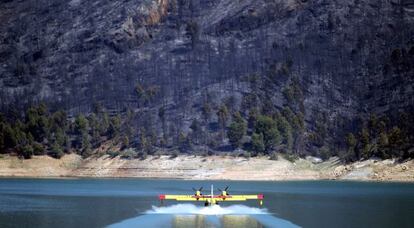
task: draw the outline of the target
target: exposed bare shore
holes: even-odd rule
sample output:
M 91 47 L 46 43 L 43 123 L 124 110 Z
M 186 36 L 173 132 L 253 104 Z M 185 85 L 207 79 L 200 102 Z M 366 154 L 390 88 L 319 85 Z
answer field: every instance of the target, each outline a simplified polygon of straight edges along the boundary
M 391 160 L 378 161 L 370 160 L 344 165 L 334 158 L 320 163 L 314 162 L 310 159 L 300 159 L 293 162 L 280 158 L 276 161 L 263 157 L 246 159 L 241 157 L 221 156 L 202 157 L 198 156 L 181 156 L 174 158 L 166 156 L 150 156 L 144 160 L 135 159 L 131 160 L 106 157 L 83 159 L 77 155 L 71 154 L 58 160 L 45 156 L 37 156 L 28 160 L 23 160 L 13 157 L 3 155 L 0 159 L 0 177 L 117 177 L 156 178 L 167 178 L 197 180 L 269 180 L 273 181 L 282 180 L 322 180 L 327 179 L 350 180 L 381 181 L 395 181 L 414 182 L 414 161 L 412 160 L 401 163 Z

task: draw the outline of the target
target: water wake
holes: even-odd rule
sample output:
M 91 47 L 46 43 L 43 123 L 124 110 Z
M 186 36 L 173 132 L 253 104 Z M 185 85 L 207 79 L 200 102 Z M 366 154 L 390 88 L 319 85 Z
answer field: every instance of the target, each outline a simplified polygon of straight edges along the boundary
M 173 206 L 159 207 L 153 206 L 151 210 L 146 211 L 143 215 L 116 223 L 109 226 L 111 228 L 138 227 L 259 227 L 259 225 L 266 227 L 271 227 L 296 228 L 297 226 L 289 221 L 278 218 L 268 213 L 267 209 L 254 208 L 242 205 L 235 205 L 226 207 L 222 207 L 218 205 L 207 207 L 202 207 L 189 204 L 178 204 Z
M 160 207 L 152 206 L 152 210 L 146 211 L 146 214 L 170 214 L 193 215 L 245 215 L 264 214 L 268 214 L 266 209 L 255 208 L 249 207 L 242 205 L 235 205 L 227 207 L 222 207 L 218 205 L 215 205 L 207 207 L 201 207 L 191 204 L 178 204 L 173 206 L 165 207 Z

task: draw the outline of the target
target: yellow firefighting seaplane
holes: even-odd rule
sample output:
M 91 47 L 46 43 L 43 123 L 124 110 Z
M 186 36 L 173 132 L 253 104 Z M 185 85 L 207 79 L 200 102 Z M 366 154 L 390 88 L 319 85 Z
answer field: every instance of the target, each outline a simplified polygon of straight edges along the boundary
M 217 205 L 221 202 L 232 201 L 237 201 L 258 200 L 261 207 L 263 204 L 264 194 L 250 195 L 230 195 L 228 192 L 228 185 L 224 190 L 218 189 L 221 193 L 220 195 L 214 195 L 213 190 L 213 185 L 211 185 L 211 195 L 203 195 L 202 193 L 203 187 L 199 188 L 198 190 L 194 188 L 195 194 L 193 195 L 164 195 L 166 194 L 159 195 L 159 199 L 162 205 L 165 200 L 188 201 L 199 201 L 204 202 L 205 206 Z

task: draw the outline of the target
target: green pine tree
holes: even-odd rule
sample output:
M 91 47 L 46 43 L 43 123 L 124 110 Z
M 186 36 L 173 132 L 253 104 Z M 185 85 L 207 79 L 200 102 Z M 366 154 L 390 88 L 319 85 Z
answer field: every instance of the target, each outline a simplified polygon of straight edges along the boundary
M 272 148 L 280 143 L 280 134 L 277 128 L 277 124 L 271 117 L 262 115 L 257 118 L 257 121 L 255 127 L 255 133 L 264 135 L 263 136 L 263 137 L 265 148 L 265 152 L 270 152 Z
M 263 153 L 265 151 L 265 147 L 263 138 L 263 134 L 252 133 L 252 148 L 254 152 L 255 156 L 256 155 L 259 153 Z
M 118 137 L 120 133 L 121 127 L 121 117 L 118 115 L 113 117 L 110 120 L 108 131 L 108 137 L 112 139 Z
M 239 112 L 236 112 L 234 115 L 233 120 L 228 129 L 228 136 L 230 144 L 235 148 L 237 148 L 240 146 L 241 142 L 242 139 L 246 132 L 247 128 L 247 124 Z

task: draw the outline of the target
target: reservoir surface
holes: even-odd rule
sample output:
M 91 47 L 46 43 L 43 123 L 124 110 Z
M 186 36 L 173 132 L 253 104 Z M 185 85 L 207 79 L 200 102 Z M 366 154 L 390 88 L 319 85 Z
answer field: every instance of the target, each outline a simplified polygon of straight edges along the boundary
M 121 227 L 414 227 L 414 183 L 380 183 L 325 181 L 289 181 L 285 182 L 217 181 L 148 180 L 138 179 L 0 179 L 0 228 L 11 227 Z M 201 203 L 166 202 L 162 206 L 158 200 L 158 194 L 193 194 L 192 188 L 204 187 L 204 194 L 208 194 L 213 183 L 215 194 L 219 194 L 218 188 L 222 189 L 229 185 L 229 194 L 265 194 L 264 204 L 261 208 L 257 201 L 224 203 L 218 206 L 206 207 Z

